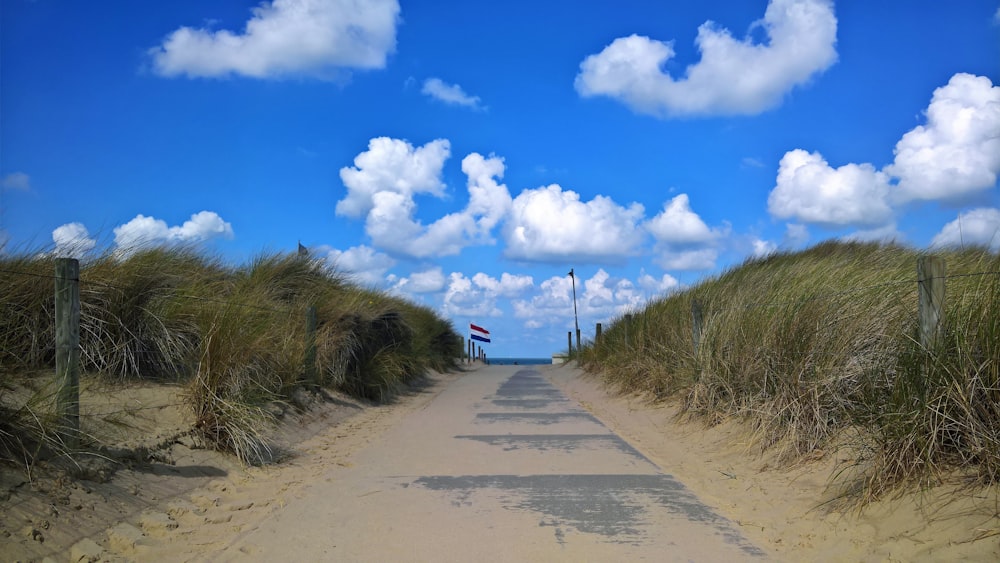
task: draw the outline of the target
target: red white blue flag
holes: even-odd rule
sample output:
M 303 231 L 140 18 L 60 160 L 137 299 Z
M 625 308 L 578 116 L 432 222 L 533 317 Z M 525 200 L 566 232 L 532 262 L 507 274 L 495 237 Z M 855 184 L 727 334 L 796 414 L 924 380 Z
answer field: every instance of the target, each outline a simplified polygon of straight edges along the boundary
M 478 326 L 470 323 L 470 338 L 474 340 L 487 343 L 491 342 L 490 338 L 489 331 L 484 328 Z

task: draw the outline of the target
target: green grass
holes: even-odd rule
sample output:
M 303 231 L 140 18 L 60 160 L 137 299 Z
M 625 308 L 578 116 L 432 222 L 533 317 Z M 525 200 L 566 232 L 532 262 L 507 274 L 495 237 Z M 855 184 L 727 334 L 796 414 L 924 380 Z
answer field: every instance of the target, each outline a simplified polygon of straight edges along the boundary
M 833 447 L 844 435 L 854 435 L 864 494 L 869 498 L 904 483 L 928 483 L 957 471 L 975 483 L 997 483 L 1000 472 L 1000 258 L 983 250 L 944 252 L 948 278 L 943 342 L 934 350 L 921 349 L 917 329 L 916 263 L 920 253 L 900 246 L 853 243 L 825 243 L 803 252 L 779 254 L 752 260 L 708 280 L 650 303 L 642 310 L 614 320 L 604 332 L 601 345 L 584 347 L 583 364 L 623 391 L 648 393 L 658 398 L 678 397 L 686 416 L 714 423 L 732 417 L 747 422 L 760 449 L 774 449 L 791 460 L 819 448 Z M 692 303 L 695 299 L 703 305 L 703 333 L 696 353 L 692 336 Z
M 401 386 L 432 369 L 449 370 L 461 352 L 460 339 L 449 322 L 430 309 L 348 282 L 321 262 L 289 254 L 261 254 L 244 265 L 230 266 L 213 257 L 187 249 L 171 247 L 143 250 L 123 256 L 111 254 L 91 257 L 81 262 L 81 362 L 84 373 L 120 382 L 149 379 L 183 383 L 195 423 L 195 430 L 209 445 L 232 452 L 247 464 L 268 457 L 262 434 L 270 420 L 265 405 L 286 400 L 297 386 L 323 385 L 373 400 L 388 400 Z M 0 256 L 0 373 L 50 372 L 54 365 L 54 258 L 41 253 Z M 32 421 L 24 405 L 1 404 L 6 425 L 0 428 L 0 456 L 12 459 L 35 445 L 48 430 Z M 316 368 L 320 378 L 306 381 L 306 311 L 312 306 L 317 312 Z

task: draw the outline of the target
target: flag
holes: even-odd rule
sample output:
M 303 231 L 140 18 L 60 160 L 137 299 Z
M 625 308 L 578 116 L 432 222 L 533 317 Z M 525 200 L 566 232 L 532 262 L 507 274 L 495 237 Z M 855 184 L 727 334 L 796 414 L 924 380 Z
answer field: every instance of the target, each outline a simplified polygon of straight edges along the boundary
M 482 342 L 489 343 L 491 342 L 488 330 L 478 326 L 470 323 L 470 339 Z

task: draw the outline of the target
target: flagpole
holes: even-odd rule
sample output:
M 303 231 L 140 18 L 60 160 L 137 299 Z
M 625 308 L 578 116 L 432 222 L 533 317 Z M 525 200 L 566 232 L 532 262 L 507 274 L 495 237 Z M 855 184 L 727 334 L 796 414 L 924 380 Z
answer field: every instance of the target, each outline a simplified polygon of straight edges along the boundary
M 574 315 L 576 335 L 577 345 L 577 353 L 579 356 L 581 343 L 580 342 L 581 337 L 579 325 L 578 321 L 577 302 L 575 288 L 575 278 L 574 269 L 571 269 L 568 275 L 570 276 L 572 281 L 573 293 Z

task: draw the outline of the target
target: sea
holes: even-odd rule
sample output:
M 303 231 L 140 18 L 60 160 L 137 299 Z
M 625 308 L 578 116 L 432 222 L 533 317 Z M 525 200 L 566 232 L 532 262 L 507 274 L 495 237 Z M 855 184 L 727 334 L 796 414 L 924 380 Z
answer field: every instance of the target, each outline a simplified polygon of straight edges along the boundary
M 552 358 L 498 358 L 488 357 L 487 360 L 492 365 L 548 365 L 552 364 Z

